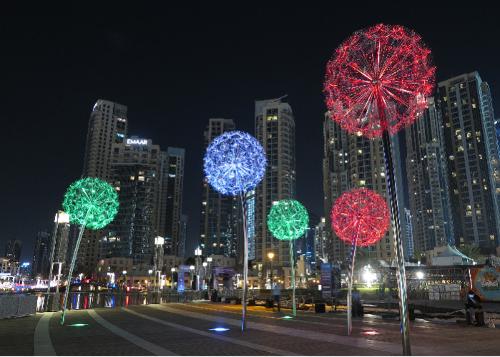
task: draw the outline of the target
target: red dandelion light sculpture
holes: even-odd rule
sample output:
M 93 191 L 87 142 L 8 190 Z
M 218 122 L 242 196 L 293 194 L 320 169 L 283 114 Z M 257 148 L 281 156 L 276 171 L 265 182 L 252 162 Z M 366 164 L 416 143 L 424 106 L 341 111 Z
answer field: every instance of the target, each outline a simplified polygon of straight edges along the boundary
M 433 92 L 435 80 L 435 69 L 431 61 L 431 51 L 425 46 L 420 35 L 402 26 L 380 24 L 354 33 L 340 45 L 327 65 L 324 87 L 327 106 L 333 119 L 349 132 L 365 136 L 369 138 L 380 137 L 385 130 L 392 134 L 413 123 L 422 113 L 426 106 L 426 98 Z
M 350 244 L 363 247 L 375 244 L 384 236 L 388 229 L 390 221 L 390 215 L 388 206 L 386 201 L 382 196 L 375 192 L 365 188 L 351 190 L 344 193 L 336 200 L 331 211 L 331 216 L 332 228 L 340 239 Z

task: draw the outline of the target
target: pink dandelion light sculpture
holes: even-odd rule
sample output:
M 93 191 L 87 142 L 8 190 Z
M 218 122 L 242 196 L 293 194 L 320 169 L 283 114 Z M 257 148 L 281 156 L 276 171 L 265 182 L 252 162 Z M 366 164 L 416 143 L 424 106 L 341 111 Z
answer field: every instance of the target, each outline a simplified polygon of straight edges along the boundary
M 385 200 L 382 196 L 371 190 L 364 188 L 357 188 L 342 194 L 335 202 L 331 211 L 331 219 L 332 229 L 340 239 L 347 243 L 352 245 L 351 258 L 348 280 L 347 309 L 347 332 L 350 336 L 352 329 L 352 291 L 354 270 L 356 251 L 357 246 L 365 247 L 377 243 L 386 233 L 389 227 L 390 219 L 389 209 Z
M 426 108 L 428 98 L 434 90 L 436 70 L 431 61 L 431 52 L 424 43 L 420 35 L 402 26 L 378 24 L 369 28 L 355 32 L 338 47 L 326 67 L 324 87 L 325 101 L 331 118 L 350 133 L 372 139 L 381 137 L 384 151 L 387 186 L 393 223 L 395 259 L 397 266 L 397 274 L 401 328 L 403 339 L 403 354 L 407 355 L 411 354 L 406 298 L 406 283 L 403 248 L 400 228 L 395 179 L 390 136 L 417 120 Z M 357 245 L 353 244 L 353 253 Z
M 389 227 L 390 219 L 389 209 L 385 199 L 377 193 L 371 190 L 364 188 L 352 190 L 344 193 L 336 200 L 331 212 L 331 216 L 332 228 L 340 239 L 350 244 L 364 247 L 372 245 L 378 242 L 386 233 Z
M 333 57 L 327 65 L 324 87 L 326 98 L 326 104 L 332 118 L 350 133 L 357 133 L 370 138 L 382 136 L 383 131 L 387 130 L 390 134 L 394 134 L 402 128 L 413 123 L 422 113 L 426 106 L 426 98 L 432 94 L 435 82 L 435 69 L 431 61 L 431 51 L 427 48 L 418 34 L 402 26 L 378 25 L 356 32 L 342 43 L 336 50 Z

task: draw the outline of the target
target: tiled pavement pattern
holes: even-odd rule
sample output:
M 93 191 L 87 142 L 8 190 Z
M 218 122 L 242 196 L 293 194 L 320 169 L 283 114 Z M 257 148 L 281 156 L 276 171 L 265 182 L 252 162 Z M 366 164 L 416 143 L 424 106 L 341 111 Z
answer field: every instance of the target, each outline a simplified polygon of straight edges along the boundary
M 59 355 L 150 355 L 154 354 L 187 355 L 386 355 L 401 353 L 401 340 L 398 322 L 367 316 L 363 320 L 355 318 L 352 337 L 345 336 L 345 315 L 341 313 L 319 314 L 300 312 L 296 319 L 286 320 L 282 319 L 285 313 L 278 313 L 259 307 L 250 307 L 248 315 L 248 329 L 242 333 L 239 328 L 241 306 L 204 303 L 168 304 L 129 307 L 129 309 L 103 309 L 72 311 L 68 312 L 65 327 L 59 324 L 60 312 L 45 317 L 46 325 L 41 318 L 44 314 L 18 319 L 0 320 L 0 355 L 32 355 L 34 351 L 54 351 Z M 421 321 L 411 323 L 411 340 L 414 354 L 461 355 L 498 355 L 500 351 L 500 332 L 496 329 L 461 326 L 452 322 L 439 324 Z M 220 326 L 230 328 L 225 332 L 213 332 L 208 329 Z M 71 326 L 76 323 L 83 324 L 79 327 Z

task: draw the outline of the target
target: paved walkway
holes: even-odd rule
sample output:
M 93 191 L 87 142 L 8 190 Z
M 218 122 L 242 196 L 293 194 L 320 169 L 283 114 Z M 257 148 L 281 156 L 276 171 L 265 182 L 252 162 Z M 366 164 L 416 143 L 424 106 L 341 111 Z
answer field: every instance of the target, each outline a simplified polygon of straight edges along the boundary
M 59 324 L 60 313 L 47 313 L 19 319 L 0 320 L 0 355 L 226 355 L 401 355 L 401 339 L 398 321 L 388 321 L 372 316 L 354 320 L 353 336 L 346 336 L 345 313 L 318 314 L 301 312 L 293 319 L 284 319 L 285 313 L 276 313 L 262 307 L 249 307 L 246 332 L 241 331 L 241 306 L 205 303 L 171 304 L 135 306 L 124 309 L 75 310 L 68 312 L 65 327 Z M 462 326 L 452 323 L 435 324 L 421 320 L 411 324 L 412 352 L 416 355 L 497 355 L 500 350 L 500 342 L 498 329 L 481 328 Z M 210 329 L 223 326 L 227 331 L 217 332 Z

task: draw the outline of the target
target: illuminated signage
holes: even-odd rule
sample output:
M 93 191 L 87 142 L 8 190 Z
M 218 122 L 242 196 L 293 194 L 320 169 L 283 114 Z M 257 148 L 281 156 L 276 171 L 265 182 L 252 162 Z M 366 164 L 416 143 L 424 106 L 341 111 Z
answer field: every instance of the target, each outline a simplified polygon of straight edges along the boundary
M 127 145 L 147 145 L 148 141 L 147 139 L 127 139 L 126 142 Z

